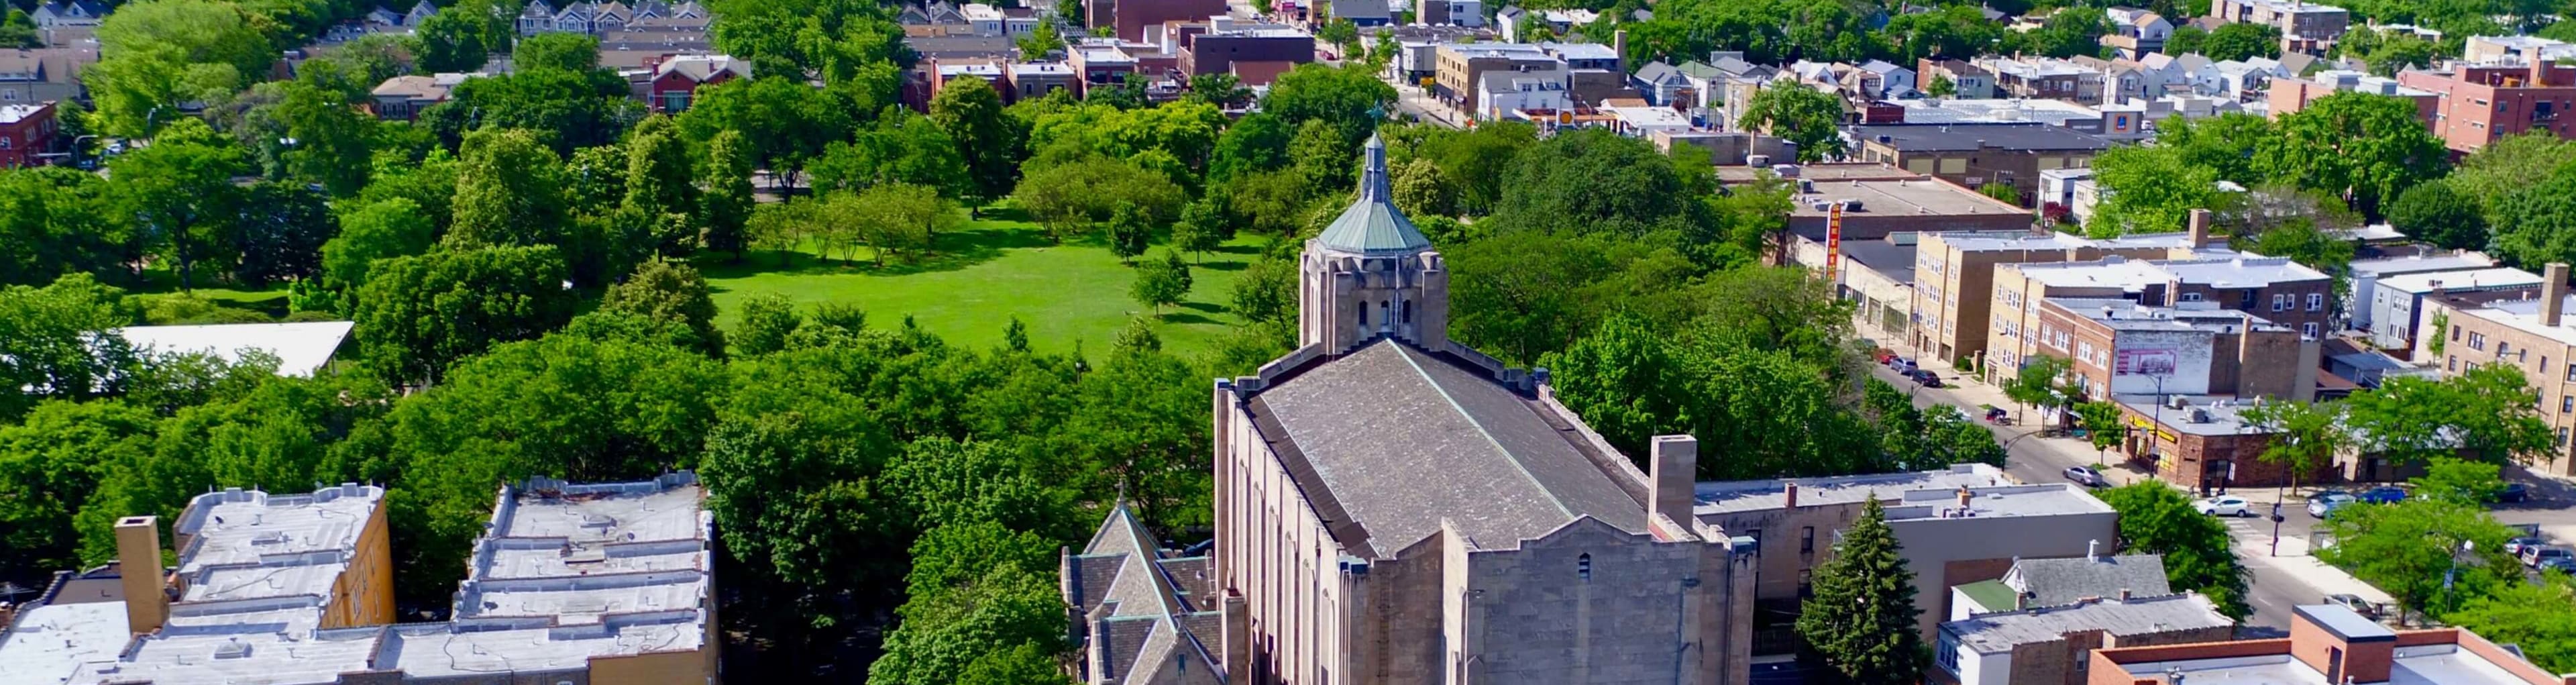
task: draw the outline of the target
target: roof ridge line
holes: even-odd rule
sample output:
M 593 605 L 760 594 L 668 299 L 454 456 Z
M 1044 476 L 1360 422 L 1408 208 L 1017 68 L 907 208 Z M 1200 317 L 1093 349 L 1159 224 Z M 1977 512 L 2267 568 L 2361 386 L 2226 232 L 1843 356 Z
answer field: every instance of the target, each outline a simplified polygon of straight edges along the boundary
M 1399 345 L 1397 351 L 1399 356 L 1433 388 L 1435 392 L 1491 446 L 1496 450 L 1553 505 L 1569 518 L 1578 516 L 1554 490 L 1528 470 L 1519 456 L 1505 446 L 1470 412 L 1454 398 L 1446 387 L 1424 369 L 1414 358 L 1407 347 Z M 1387 339 L 1388 344 L 1394 344 L 1393 339 Z

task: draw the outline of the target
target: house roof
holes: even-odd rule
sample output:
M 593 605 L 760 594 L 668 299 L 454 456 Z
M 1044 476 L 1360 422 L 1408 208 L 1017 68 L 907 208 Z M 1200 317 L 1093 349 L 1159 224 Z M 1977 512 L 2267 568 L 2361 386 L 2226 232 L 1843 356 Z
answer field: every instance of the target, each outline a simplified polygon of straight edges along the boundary
M 1428 249 L 1431 242 L 1393 205 L 1385 159 L 1384 143 L 1373 136 L 1366 146 L 1367 167 L 1364 172 L 1358 199 L 1320 233 L 1317 240 L 1325 246 L 1339 250 L 1372 254 L 1413 252 Z
M 1192 683 L 1215 683 L 1216 667 L 1206 646 L 1219 640 L 1222 623 L 1207 602 L 1213 599 L 1204 557 L 1171 558 L 1122 502 L 1114 508 L 1082 552 L 1067 559 L 1062 587 L 1066 603 L 1082 616 L 1085 627 L 1098 626 L 1088 639 L 1089 647 L 1102 657 L 1102 675 L 1108 683 L 1169 682 L 1159 675 L 1178 660 L 1196 661 L 1198 670 L 1176 669 Z
M 230 361 L 237 361 L 243 353 L 254 350 L 267 352 L 279 359 L 278 374 L 288 376 L 309 376 L 328 363 L 350 334 L 355 324 L 348 321 L 152 326 L 135 326 L 118 329 L 117 333 L 138 349 L 148 348 L 165 353 L 205 353 Z
M 1673 81 L 1679 81 L 1682 77 L 1681 71 L 1672 65 L 1662 61 L 1648 62 L 1635 73 L 1636 80 L 1648 83 L 1663 83 Z
M 2172 593 L 2160 555 L 2135 555 L 2018 560 L 2005 577 L 2005 583 L 2030 596 L 2032 606 L 2053 606 L 2069 604 L 2086 597 L 2117 597 L 2125 590 L 2133 596 L 2160 596 Z
M 683 55 L 666 60 L 656 67 L 656 77 L 676 73 L 693 81 L 704 82 L 720 74 L 729 72 L 738 77 L 747 78 L 751 76 L 751 65 L 748 61 L 736 59 L 726 55 Z
M 1331 0 L 1331 13 L 1333 17 L 1357 20 L 1375 20 L 1390 19 L 1391 15 L 1387 3 L 1382 0 Z
M 422 99 L 443 99 L 448 95 L 449 87 L 439 85 L 433 76 L 421 75 L 404 75 L 389 78 L 371 91 L 374 97 L 400 97 Z
M 1941 624 L 1940 631 L 1957 637 L 1957 643 L 1981 654 L 2009 653 L 2019 645 L 2060 641 L 2069 633 L 2100 631 L 2115 635 L 2135 635 L 2232 626 L 2236 623 L 2217 611 L 2213 603 L 2196 593 L 2132 599 L 2128 601 L 2104 600 L 2063 607 L 2042 607 L 1982 615 Z
M 1585 517 L 1634 534 L 1644 526 L 1642 499 L 1612 479 L 1608 464 L 1625 458 L 1582 447 L 1578 420 L 1557 413 L 1534 396 L 1496 381 L 1488 370 L 1446 353 L 1435 354 L 1394 339 L 1381 339 L 1346 354 L 1316 362 L 1253 396 L 1246 406 L 1261 434 L 1332 526 L 1335 539 L 1358 556 L 1390 555 L 1451 525 L 1483 547 L 1504 548 L 1542 536 Z

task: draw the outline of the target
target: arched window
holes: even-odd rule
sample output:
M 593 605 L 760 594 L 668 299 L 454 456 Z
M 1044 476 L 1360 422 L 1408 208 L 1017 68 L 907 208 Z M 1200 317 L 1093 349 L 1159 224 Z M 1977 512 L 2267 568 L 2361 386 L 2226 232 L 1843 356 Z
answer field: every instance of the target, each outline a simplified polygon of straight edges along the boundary
M 1579 556 L 1577 562 L 1577 569 L 1579 579 L 1587 581 L 1590 579 L 1592 570 L 1592 561 L 1589 553 L 1584 553 Z

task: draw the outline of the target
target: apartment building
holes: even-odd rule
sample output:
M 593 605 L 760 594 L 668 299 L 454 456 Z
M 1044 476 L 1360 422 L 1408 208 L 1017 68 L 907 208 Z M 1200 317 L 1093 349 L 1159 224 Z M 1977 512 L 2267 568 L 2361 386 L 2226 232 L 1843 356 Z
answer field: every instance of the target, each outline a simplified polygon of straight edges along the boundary
M 1223 73 L 1236 74 L 1238 65 L 1248 66 L 1253 72 L 1273 74 L 1252 79 L 1238 73 L 1243 82 L 1267 84 L 1278 73 L 1299 64 L 1312 63 L 1315 58 L 1315 43 L 1313 35 L 1303 30 L 1272 26 L 1257 26 L 1214 31 L 1190 37 L 1180 50 L 1180 71 L 1191 76 Z
M 2086 685 L 2132 685 L 2143 683 L 2437 683 L 2444 685 L 2576 685 L 2576 678 L 2550 673 L 2524 659 L 2518 650 L 2503 647 L 2460 627 L 2394 631 L 2343 606 L 2297 605 L 2287 638 L 2260 638 L 2178 645 L 2130 646 L 2094 650 L 2089 657 Z
M 2317 99 L 2342 92 L 2358 92 L 2407 99 L 2416 107 L 2418 119 L 2430 125 L 2436 125 L 2441 96 L 2431 91 L 2407 86 L 2395 79 L 2370 75 L 2361 71 L 2330 69 L 2318 72 L 2305 79 L 2289 78 L 2273 80 L 2264 94 L 2270 108 L 2266 115 L 2275 118 L 2302 110 Z
M 2471 63 L 2551 61 L 2576 58 L 2576 44 L 2536 36 L 2518 35 L 2514 36 L 2473 36 L 2465 39 L 2459 59 Z
M 41 102 L 32 104 L 0 104 L 0 169 L 35 166 L 45 163 L 45 155 L 54 150 L 56 135 L 60 129 L 57 120 L 55 102 Z
M 1476 106 L 1488 72 L 1563 72 L 1565 67 L 1562 61 L 1536 45 L 1507 43 L 1473 43 L 1469 44 L 1443 44 L 1438 47 L 1432 92 L 1438 98 L 1462 109 Z
M 1809 592 L 1813 567 L 1830 559 L 1839 532 L 1857 518 L 1866 500 L 1879 500 L 1911 570 L 1921 613 L 1917 626 L 1928 643 L 1949 611 L 1947 587 L 2004 577 L 2017 558 L 2064 557 L 2091 553 L 2096 542 L 2116 539 L 2117 514 L 2079 486 L 2062 483 L 2015 485 L 1997 468 L 1982 464 L 1964 464 L 1941 470 L 1897 474 L 1698 483 L 1694 513 L 1700 521 L 1754 541 L 1759 551 L 1754 593 L 1759 606 L 1795 613 L 1798 601 Z
M 2349 290 L 2341 308 L 2349 317 L 2350 329 L 2369 331 L 2384 319 L 2378 318 L 2377 288 L 2380 279 L 2408 274 L 2482 270 L 2495 266 L 2495 261 L 2486 254 L 2470 251 L 2416 251 L 2412 253 L 2354 260 L 2347 267 Z M 2402 325 L 2412 326 L 2411 315 Z
M 1995 86 L 1993 73 L 1984 68 L 1959 59 L 1940 59 L 1928 57 L 1918 60 L 1917 73 L 1923 84 L 1922 88 L 1928 92 L 1934 80 L 1946 78 L 1951 84 L 1953 92 L 1947 96 L 1968 99 L 1983 99 L 1995 97 Z
M 1995 88 L 1999 96 L 2017 98 L 2063 100 L 2089 105 L 2102 103 L 2106 93 L 2103 72 L 2071 61 L 2044 57 L 2017 58 L 2011 57 L 1980 58 L 1979 64 L 1994 73 Z
M 2005 123 L 2001 124 L 1907 124 L 1854 126 L 1849 135 L 1860 144 L 1853 147 L 1861 161 L 1886 163 L 1917 173 L 1929 174 L 1974 189 L 1992 183 L 2012 184 L 2025 198 L 2038 191 L 2041 170 L 2090 167 L 2092 159 L 2112 145 L 2107 139 L 2065 128 L 2034 123 Z
M 2522 371 L 2539 397 L 2540 416 L 2552 426 L 2556 440 L 2552 454 L 2532 467 L 2556 475 L 2576 475 L 2576 460 L 2570 460 L 2570 430 L 2576 428 L 2576 362 L 2576 330 L 2563 315 L 2568 305 L 2568 266 L 2560 262 L 2545 267 L 2537 298 L 2495 300 L 2482 303 L 2439 304 L 2425 308 L 2423 330 L 2417 346 L 2417 359 L 2436 362 L 2446 374 L 2462 373 L 2485 364 L 2509 364 Z
M 2468 271 L 2413 273 L 2379 278 L 2369 308 L 2369 323 L 2361 328 L 2369 332 L 2372 345 L 2386 349 L 2407 350 L 2415 347 L 2416 338 L 2425 322 L 2419 316 L 2428 301 L 2441 300 L 2457 303 L 2535 298 L 2541 288 L 2543 277 L 2519 269 L 2496 267 Z
M 2270 26 L 2281 32 L 2283 52 L 2319 53 L 2334 44 L 2350 27 L 2349 13 L 2344 8 L 2306 2 L 2302 0 L 2213 0 L 2210 16 L 2226 23 L 2249 23 Z
M 1156 26 L 1172 20 L 1203 21 L 1212 16 L 1228 14 L 1229 6 L 1222 0 L 1083 0 L 1084 26 L 1111 28 L 1116 38 L 1133 41 L 1146 40 L 1146 27 Z
M 2024 302 L 2016 297 L 2005 309 L 1995 309 L 1998 267 L 2015 264 L 2069 262 L 2117 257 L 2132 259 L 2205 258 L 2231 256 L 2237 253 L 2209 239 L 2205 220 L 2195 224 L 2200 230 L 2184 233 L 2131 235 L 2109 240 L 2093 240 L 2057 233 L 2000 238 L 1986 235 L 1943 233 L 1923 234 L 1913 271 L 1913 299 L 1907 306 L 1916 334 L 1905 342 L 1918 354 L 1944 360 L 1983 355 L 1989 347 L 1989 324 L 1995 312 L 2020 310 Z
M 2115 394 L 2201 394 L 2306 398 L 2313 396 L 2319 352 L 2318 340 L 2302 338 L 2297 331 L 2243 312 L 2218 308 L 2215 303 L 2193 302 L 2171 307 L 2142 305 L 2130 300 L 2107 298 L 2051 297 L 2041 301 L 2038 328 L 2011 336 L 2023 344 L 1995 355 L 1994 378 L 2016 377 L 2019 363 L 2031 355 L 2044 354 L 2070 360 L 2070 382 L 2091 399 L 2104 400 Z
M 2331 315 L 2327 305 L 2332 279 L 2327 275 L 2284 258 L 2231 254 L 2197 259 L 2132 259 L 2118 255 L 2082 262 L 2006 264 L 1996 268 L 1993 287 L 1993 324 L 2005 338 L 2040 329 L 2039 304 L 2051 297 L 2118 299 L 2151 306 L 2208 305 L 2255 314 L 2310 338 L 2320 337 Z M 1997 361 L 1996 367 L 2011 367 L 2039 351 L 2026 340 L 2014 346 L 1993 345 L 2016 352 L 2013 359 Z
M 2440 100 L 2437 111 L 2428 121 L 2434 134 L 2444 140 L 2448 148 L 2461 153 L 2473 152 L 2506 135 L 2528 131 L 2546 131 L 2564 138 L 2576 138 L 2567 116 L 2576 106 L 2576 68 L 2547 60 L 2478 64 L 2454 63 L 2440 70 L 2409 71 L 2398 74 L 2399 84 L 2435 94 Z

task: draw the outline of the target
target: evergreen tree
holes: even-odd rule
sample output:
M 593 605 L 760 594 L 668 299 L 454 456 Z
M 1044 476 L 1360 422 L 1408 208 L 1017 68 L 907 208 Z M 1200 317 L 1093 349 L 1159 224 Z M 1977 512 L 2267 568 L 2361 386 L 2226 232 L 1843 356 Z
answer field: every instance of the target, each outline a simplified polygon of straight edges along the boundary
M 1908 568 L 1880 504 L 1874 498 L 1866 501 L 1862 516 L 1843 532 L 1834 557 L 1820 566 L 1813 575 L 1813 595 L 1805 601 L 1795 626 L 1812 659 L 1823 666 L 1826 677 L 1840 682 L 1864 684 L 1920 682 L 1927 654 L 1918 631 L 1913 572 Z

